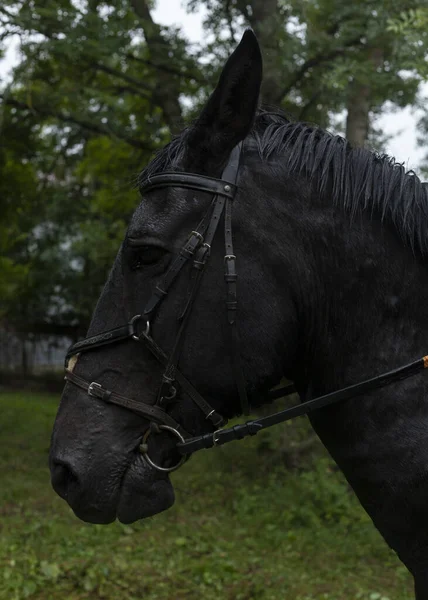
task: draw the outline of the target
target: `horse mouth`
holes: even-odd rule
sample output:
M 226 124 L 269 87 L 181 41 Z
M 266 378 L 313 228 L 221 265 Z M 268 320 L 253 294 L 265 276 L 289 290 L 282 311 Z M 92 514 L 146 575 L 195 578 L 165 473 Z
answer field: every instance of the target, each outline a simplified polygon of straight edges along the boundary
M 173 488 L 168 476 L 164 474 L 161 475 L 146 463 L 140 454 L 126 471 L 121 483 L 119 498 L 116 513 L 117 519 L 124 524 L 130 524 L 136 521 L 147 518 L 164 511 L 171 507 L 174 503 L 175 497 Z
M 122 476 L 115 482 L 110 478 L 93 478 L 91 488 L 81 487 L 77 478 L 70 482 L 67 489 L 59 490 L 54 476 L 51 483 L 59 495 L 67 501 L 76 516 L 82 521 L 94 524 L 110 524 L 117 519 L 124 524 L 130 524 L 142 519 L 150 517 L 171 507 L 175 500 L 173 487 L 167 475 L 161 474 L 146 463 L 142 456 L 138 455 L 125 469 Z

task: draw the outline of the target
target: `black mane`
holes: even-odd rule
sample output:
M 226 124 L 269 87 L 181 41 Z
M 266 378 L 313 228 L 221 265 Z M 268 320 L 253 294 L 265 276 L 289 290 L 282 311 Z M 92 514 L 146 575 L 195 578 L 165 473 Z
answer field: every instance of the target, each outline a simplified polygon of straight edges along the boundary
M 335 203 L 341 205 L 353 216 L 360 210 L 368 210 L 379 215 L 382 220 L 389 221 L 394 225 L 402 239 L 411 246 L 413 250 L 418 249 L 425 255 L 428 251 L 428 198 L 427 185 L 423 184 L 413 171 L 406 172 L 403 164 L 397 163 L 394 158 L 361 148 L 352 148 L 348 142 L 340 136 L 335 136 L 319 128 L 300 123 L 292 123 L 279 113 L 260 111 L 255 123 L 254 135 L 261 159 L 268 160 L 273 154 L 283 154 L 287 156 L 286 167 L 290 172 L 303 172 L 311 178 L 316 178 L 322 192 L 328 184 L 332 185 L 332 198 Z
M 353 148 L 343 137 L 331 134 L 315 126 L 290 121 L 284 114 L 261 109 L 257 115 L 252 132 L 261 160 L 267 160 L 274 155 L 283 155 L 287 157 L 284 166 L 291 172 L 305 173 L 309 178 L 317 182 L 321 194 L 329 184 L 332 190 L 332 200 L 346 209 L 352 217 L 359 211 L 367 210 L 380 216 L 381 220 L 392 223 L 405 243 L 409 244 L 413 251 L 418 250 L 423 254 L 428 254 L 428 186 L 422 183 L 413 171 L 406 171 L 402 163 L 397 163 L 394 158 L 361 148 Z M 140 175 L 140 182 L 155 174 L 178 166 L 186 148 L 188 128 L 160 151 Z

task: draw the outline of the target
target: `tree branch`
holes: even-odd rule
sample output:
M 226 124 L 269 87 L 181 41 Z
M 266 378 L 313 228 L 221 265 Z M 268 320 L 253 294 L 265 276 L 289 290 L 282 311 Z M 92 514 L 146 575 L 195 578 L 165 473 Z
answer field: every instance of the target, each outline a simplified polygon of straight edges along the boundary
M 159 84 L 153 92 L 153 97 L 155 101 L 160 107 L 162 111 L 166 122 L 171 130 L 175 130 L 177 124 L 181 124 L 182 118 L 181 108 L 179 102 L 179 88 L 177 82 L 170 78 L 167 73 L 159 72 Z M 143 30 L 149 52 L 152 57 L 157 56 L 169 46 L 162 35 L 161 27 L 156 23 L 153 20 L 146 0 L 130 0 L 136 14 L 141 20 Z
M 94 63 L 96 64 L 91 65 L 97 70 L 105 72 L 118 78 L 120 78 L 137 87 L 153 93 L 153 89 L 149 86 L 134 78 L 113 68 L 103 64 L 99 63 Z
M 163 65 L 148 59 L 144 59 L 136 56 L 131 53 L 127 53 L 126 58 L 152 67 L 158 70 L 187 79 L 192 79 L 202 84 L 206 84 L 206 80 L 199 74 L 195 74 L 183 71 L 178 70 L 166 65 Z
M 135 96 L 139 96 L 140 97 L 147 100 L 151 100 L 152 96 L 140 90 L 137 90 L 134 86 L 120 85 L 112 85 L 105 88 L 106 91 L 110 92 L 114 95 L 117 96 L 123 93 L 129 93 Z
M 235 31 L 233 25 L 233 18 L 230 0 L 226 0 L 226 6 L 225 8 L 226 12 L 226 16 L 228 24 L 230 36 L 232 41 L 235 41 Z
M 291 80 L 290 79 L 286 86 L 281 93 L 281 100 L 290 92 L 311 68 L 318 66 L 345 53 L 350 47 L 357 45 L 363 45 L 360 41 L 361 35 L 349 41 L 346 45 L 332 50 L 326 54 L 321 52 L 317 55 L 305 61 L 305 62 L 294 74 Z
M 121 131 L 114 130 L 109 126 L 104 125 L 100 123 L 94 123 L 88 120 L 80 118 L 74 115 L 39 106 L 32 105 L 30 106 L 26 103 L 0 93 L 0 98 L 6 105 L 13 106 L 22 110 L 27 110 L 39 115 L 48 117 L 52 117 L 62 122 L 75 124 L 90 132 L 100 135 L 106 135 L 109 137 L 114 137 L 123 141 L 135 148 L 146 151 L 153 152 L 157 147 L 149 145 L 139 140 L 129 137 Z

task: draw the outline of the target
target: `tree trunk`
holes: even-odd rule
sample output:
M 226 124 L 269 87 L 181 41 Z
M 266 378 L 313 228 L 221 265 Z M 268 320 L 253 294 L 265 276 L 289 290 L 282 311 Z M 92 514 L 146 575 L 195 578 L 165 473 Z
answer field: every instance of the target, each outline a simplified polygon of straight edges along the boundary
M 281 51 L 278 42 L 279 38 L 284 36 L 283 27 L 283 20 L 279 13 L 278 0 L 253 0 L 251 3 L 251 13 L 246 12 L 246 16 L 258 39 L 263 52 L 263 80 L 261 92 L 261 96 L 263 103 L 270 105 L 280 105 L 283 98 L 283 89 L 284 85 L 281 64 Z
M 353 147 L 363 147 L 367 140 L 369 128 L 370 94 L 370 87 L 367 85 L 363 85 L 354 80 L 349 87 L 349 93 L 347 105 L 346 137 Z
M 356 78 L 349 84 L 349 92 L 347 106 L 346 137 L 352 146 L 357 147 L 364 147 L 367 142 L 370 124 L 370 120 L 369 115 L 372 104 L 372 90 L 369 83 L 360 81 Z M 383 62 L 383 48 L 374 48 L 370 50 L 369 59 L 375 71 Z

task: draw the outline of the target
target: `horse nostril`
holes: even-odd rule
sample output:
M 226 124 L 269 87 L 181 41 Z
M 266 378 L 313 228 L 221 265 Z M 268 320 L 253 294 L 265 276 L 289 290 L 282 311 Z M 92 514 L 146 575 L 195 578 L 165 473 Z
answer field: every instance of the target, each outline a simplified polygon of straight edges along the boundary
M 77 477 L 70 466 L 64 460 L 53 459 L 51 465 L 51 479 L 52 485 L 55 490 L 61 497 L 66 498 L 69 492 L 70 486 L 75 485 L 78 481 Z

